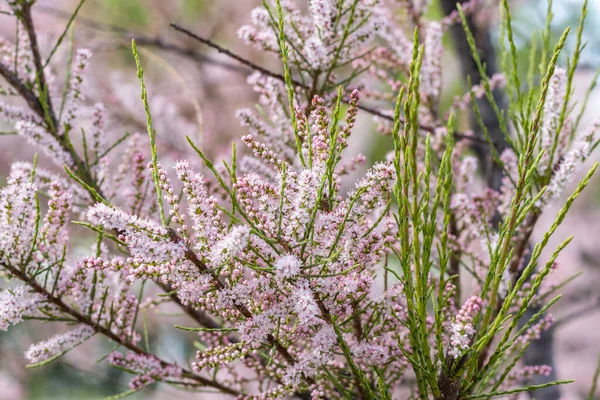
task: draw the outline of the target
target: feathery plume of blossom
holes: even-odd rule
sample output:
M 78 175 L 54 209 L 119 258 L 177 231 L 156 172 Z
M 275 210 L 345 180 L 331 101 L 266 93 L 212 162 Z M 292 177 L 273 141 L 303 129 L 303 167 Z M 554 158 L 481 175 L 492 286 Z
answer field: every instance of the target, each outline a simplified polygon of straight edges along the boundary
M 110 190 L 111 182 L 108 178 L 107 171 L 108 166 L 107 163 L 106 152 L 107 148 L 105 126 L 106 122 L 105 119 L 106 109 L 103 103 L 97 103 L 93 106 L 92 113 L 92 123 L 90 135 L 91 137 L 90 149 L 92 158 L 92 164 L 97 164 L 92 166 L 92 170 L 95 176 L 97 181 L 103 183 L 101 187 L 104 192 Z
M 309 3 L 309 8 L 312 19 L 313 17 L 313 22 L 319 34 L 324 37 L 328 37 L 333 34 L 333 27 L 337 6 L 336 2 L 332 0 L 311 0 Z
M 7 330 L 9 326 L 22 322 L 24 316 L 29 315 L 36 310 L 37 306 L 43 299 L 39 294 L 31 293 L 27 286 L 24 285 L 20 285 L 13 288 L 0 290 L 0 330 L 5 331 Z
M 296 256 L 292 255 L 287 255 L 278 259 L 275 263 L 276 272 L 276 276 L 281 280 L 288 279 L 292 279 L 296 277 L 300 272 L 301 266 L 301 262 Z
M 541 149 L 544 153 L 540 162 L 538 169 L 541 174 L 545 173 L 552 166 L 548 165 L 554 143 L 558 138 L 561 132 L 557 132 L 559 126 L 562 109 L 565 101 L 567 81 L 567 71 L 563 68 L 557 67 L 550 81 L 547 98 L 544 104 L 544 113 L 541 128 Z
M 73 61 L 67 96 L 67 100 L 65 105 L 64 130 L 68 132 L 72 127 L 73 122 L 77 117 L 79 107 L 84 98 L 83 90 L 84 76 L 85 71 L 88 67 L 90 59 L 92 55 L 91 51 L 87 49 L 78 49 Z
M 15 69 L 16 74 L 21 80 L 35 88 L 36 74 L 30 40 L 27 31 L 21 22 L 19 20 L 17 23 L 18 34 L 17 39 L 18 45 L 8 44 L 4 38 L 0 44 L 2 56 L 0 60 L 4 65 L 8 65 Z M 16 2 L 11 2 L 8 4 L 12 3 L 11 7 L 15 7 Z
M 74 211 L 79 211 L 77 203 L 85 204 L 90 195 L 85 189 L 62 176 L 56 173 L 39 166 L 34 167 L 33 163 L 16 161 L 12 163 L 8 181 L 17 181 L 24 182 L 32 179 L 38 190 L 46 192 L 51 192 L 54 185 L 59 184 L 62 190 L 71 194 L 72 200 L 69 207 Z
M 577 136 L 570 148 L 556 167 L 543 195 L 538 201 L 536 205 L 541 207 L 548 202 L 558 198 L 565 188 L 573 179 L 576 172 L 580 169 L 592 150 L 600 125 L 600 121 L 597 121 L 587 130 Z
M 320 37 L 313 35 L 306 41 L 304 50 L 306 58 L 309 64 L 313 69 L 318 70 L 325 70 L 331 62 L 331 58 L 332 54 L 328 51 Z
M 57 138 L 41 126 L 31 122 L 20 120 L 15 126 L 17 133 L 25 138 L 29 143 L 41 147 L 48 157 L 55 163 L 60 166 L 68 166 L 72 167 L 74 163 L 73 159 L 70 153 L 62 147 Z
M 334 329 L 331 325 L 323 325 L 317 332 L 312 339 L 310 352 L 304 354 L 302 358 L 293 366 L 287 369 L 283 378 L 283 383 L 294 387 L 298 385 L 302 376 L 311 377 L 315 375 L 317 368 L 332 360 L 332 351 L 337 342 L 337 338 Z
M 118 208 L 108 206 L 102 202 L 87 210 L 87 218 L 91 223 L 107 229 L 115 229 L 120 233 L 120 237 L 129 248 L 131 257 L 127 260 L 130 278 L 134 280 L 136 276 L 152 276 L 164 280 L 173 270 L 176 264 L 185 260 L 185 244 L 171 240 L 169 230 L 148 219 L 144 219 L 129 214 Z
M 389 361 L 390 357 L 389 349 L 385 346 L 380 345 L 375 343 L 371 343 L 361 342 L 362 343 L 357 343 L 351 346 L 351 350 L 353 355 L 362 363 L 366 365 L 382 367 Z
M 267 10 L 261 7 L 251 10 L 251 20 L 253 25 L 243 25 L 238 31 L 238 37 L 248 45 L 252 45 L 259 50 L 276 52 L 278 49 L 278 40 L 276 35 L 273 30 L 269 29 L 269 18 Z
M 66 246 L 68 238 L 66 226 L 72 201 L 72 196 L 70 192 L 64 190 L 59 182 L 55 182 L 51 184 L 50 200 L 48 204 L 49 209 L 44 219 L 44 222 L 40 230 L 40 241 L 39 250 L 41 254 L 39 258 L 49 265 L 52 265 L 60 260 L 64 251 L 63 248 Z
M 245 226 L 235 226 L 223 239 L 216 243 L 211 252 L 210 257 L 210 263 L 215 268 L 221 267 L 224 263 L 237 256 L 245 249 L 248 244 L 250 233 L 249 227 Z
M 442 27 L 439 23 L 432 22 L 426 27 L 425 34 L 425 50 L 423 58 L 423 63 L 421 71 L 421 89 L 425 95 L 435 99 L 439 97 L 441 85 L 441 65 L 443 57 L 443 49 L 442 38 L 443 34 Z
M 294 309 L 297 314 L 299 321 L 302 325 L 307 327 L 320 324 L 322 322 L 319 318 L 319 310 L 313 294 L 306 281 L 300 281 L 297 285 L 292 294 L 291 298 L 294 305 Z
M 15 106 L 11 104 L 0 103 L 0 115 L 3 120 L 11 122 L 23 121 L 32 122 L 39 122 L 39 118 L 30 112 L 21 107 Z
M 32 363 L 39 363 L 57 356 L 84 342 L 95 333 L 94 329 L 89 326 L 80 324 L 65 333 L 56 335 L 46 340 L 33 345 L 29 348 L 25 354 L 25 357 Z
M 476 296 L 472 296 L 464 303 L 455 319 L 455 322 L 451 325 L 452 335 L 450 342 L 449 354 L 455 359 L 457 359 L 462 355 L 464 351 L 470 347 L 471 343 L 471 337 L 475 334 L 475 330 L 472 324 L 473 318 L 482 308 L 482 299 Z
M 166 172 L 158 162 L 155 168 L 152 162 L 149 162 L 147 168 L 151 171 L 151 175 L 156 177 L 159 186 L 163 194 L 164 200 L 168 203 L 171 208 L 169 212 L 170 217 L 172 217 L 173 222 L 178 225 L 176 232 L 183 237 L 183 238 L 187 246 L 189 243 L 187 229 L 185 222 L 185 214 L 180 213 L 179 208 L 179 195 L 175 194 L 175 191 Z
M 93 108 L 93 114 L 91 136 L 92 139 L 91 144 L 91 149 L 96 158 L 103 154 L 106 149 L 106 142 L 104 133 L 105 125 L 105 119 L 106 109 L 103 103 L 96 103 Z
M 217 201 L 215 197 L 208 195 L 203 176 L 199 173 L 194 172 L 187 161 L 183 160 L 175 164 L 178 178 L 183 183 L 183 191 L 186 196 L 188 204 L 187 214 L 193 223 L 192 227 L 196 235 L 196 249 L 206 256 L 213 245 L 225 235 L 225 227 L 221 219 L 222 212 L 217 208 Z
M 9 263 L 16 263 L 23 262 L 34 246 L 35 228 L 35 223 L 37 211 L 35 192 L 37 188 L 36 185 L 31 183 L 27 180 L 16 180 L 8 182 L 9 184 L 0 190 L 0 260 Z

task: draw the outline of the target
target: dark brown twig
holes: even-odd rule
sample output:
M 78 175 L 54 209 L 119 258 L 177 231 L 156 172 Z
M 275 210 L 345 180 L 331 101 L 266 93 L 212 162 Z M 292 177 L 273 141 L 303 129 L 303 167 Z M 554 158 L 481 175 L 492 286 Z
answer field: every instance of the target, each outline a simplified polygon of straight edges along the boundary
M 32 51 L 33 59 L 34 63 L 41 96 L 46 95 L 45 101 L 46 109 L 51 125 L 56 131 L 57 127 L 57 120 L 52 106 L 52 102 L 48 93 L 43 64 L 41 58 L 38 46 L 36 33 L 31 13 L 31 8 L 34 2 L 22 2 L 19 18 L 20 18 L 27 32 L 30 43 L 30 47 Z M 45 119 L 45 112 L 44 115 L 44 120 Z

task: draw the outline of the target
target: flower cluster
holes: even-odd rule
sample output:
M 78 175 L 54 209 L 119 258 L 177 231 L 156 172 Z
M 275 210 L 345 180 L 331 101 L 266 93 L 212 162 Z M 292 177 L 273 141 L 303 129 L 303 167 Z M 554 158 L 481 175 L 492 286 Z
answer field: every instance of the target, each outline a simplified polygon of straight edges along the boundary
M 385 9 L 381 6 L 379 0 L 355 1 L 310 0 L 307 14 L 303 13 L 301 7 L 293 0 L 281 2 L 285 13 L 285 33 L 293 50 L 291 54 L 292 61 L 308 71 L 326 71 L 352 60 L 367 50 L 371 41 L 379 31 L 385 29 L 386 23 L 384 16 Z M 238 32 L 238 36 L 245 42 L 265 51 L 279 52 L 278 29 L 272 20 L 276 7 L 271 0 L 265 6 L 254 9 L 251 14 L 252 25 L 243 26 Z
M 36 294 L 29 293 L 29 289 L 24 284 L 13 288 L 0 291 L 0 330 L 6 331 L 9 326 L 22 322 L 23 316 L 34 311 L 35 311 L 37 305 L 43 298 Z
M 32 345 L 25 354 L 25 357 L 32 363 L 38 363 L 59 356 L 59 355 L 68 351 L 85 341 L 95 333 L 94 329 L 88 326 L 83 325 L 79 325 L 65 333 L 54 336 L 42 342 Z
M 171 365 L 165 365 L 157 358 L 150 356 L 139 355 L 131 352 L 124 355 L 118 352 L 112 352 L 108 357 L 108 362 L 112 365 L 135 372 L 138 375 L 130 381 L 129 385 L 132 389 L 137 390 L 141 389 L 157 381 L 181 378 L 182 373 L 181 368 Z
M 475 315 L 481 310 L 482 304 L 482 299 L 474 295 L 465 302 L 451 327 L 452 331 L 452 336 L 450 342 L 450 348 L 449 353 L 453 358 L 457 359 L 463 354 L 465 350 L 469 348 L 471 343 L 471 339 L 475 333 L 472 322 Z

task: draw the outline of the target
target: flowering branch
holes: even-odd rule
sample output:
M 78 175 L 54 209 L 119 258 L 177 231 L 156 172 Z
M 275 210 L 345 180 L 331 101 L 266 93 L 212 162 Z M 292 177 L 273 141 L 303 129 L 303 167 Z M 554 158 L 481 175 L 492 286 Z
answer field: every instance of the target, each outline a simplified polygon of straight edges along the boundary
M 91 107 L 91 122 L 79 117 L 85 108 L 85 70 L 91 55 L 86 49 L 75 52 L 64 97 L 65 109 L 50 121 L 46 98 L 59 92 L 52 84 L 50 66 L 37 72 L 33 45 L 24 54 L 8 44 L 1 48 L 9 62 L 1 62 L 14 90 L 36 98 L 31 111 L 0 103 L 0 111 L 24 138 L 41 147 L 79 186 L 33 164 L 15 163 L 0 196 L 0 265 L 5 276 L 21 283 L 0 292 L 0 330 L 28 319 L 76 323 L 75 328 L 31 346 L 25 356 L 36 365 L 54 360 L 99 332 L 124 349 L 109 354 L 108 363 L 135 374 L 129 385 L 134 392 L 158 381 L 193 387 L 207 386 L 241 399 L 300 397 L 304 399 L 343 398 L 390 399 L 404 389 L 408 398 L 460 400 L 516 393 L 562 385 L 566 380 L 527 385 L 538 376 L 552 373 L 549 365 L 518 365 L 531 343 L 550 327 L 554 319 L 547 312 L 561 297 L 543 284 L 570 237 L 538 268 L 543 250 L 596 170 L 596 163 L 569 197 L 528 259 L 524 257 L 534 225 L 550 200 L 556 200 L 598 143 L 599 123 L 573 135 L 576 125 L 567 105 L 574 66 L 564 71 L 558 62 L 568 34 L 567 29 L 543 64 L 540 90 L 522 89 L 508 6 L 504 4 L 509 49 L 502 49 L 509 101 L 507 114 L 494 100 L 492 88 L 502 88 L 504 79 L 487 77 L 462 7 L 458 9 L 481 81 L 444 113 L 441 109 L 443 34 L 456 18 L 454 14 L 439 22 L 426 20 L 425 4 L 398 4 L 414 29 L 409 39 L 396 10 L 377 0 L 311 0 L 305 9 L 290 0 L 264 1 L 238 33 L 246 43 L 281 59 L 284 74 L 275 74 L 178 26 L 172 26 L 255 70 L 248 80 L 258 95 L 258 108 L 238 110 L 236 116 L 248 131 L 241 139 L 249 150 L 239 152 L 233 143 L 231 157 L 218 166 L 187 136 L 187 142 L 211 175 L 208 179 L 194 167 L 194 156 L 176 162 L 164 154 L 135 41 L 131 43 L 139 80 L 149 142 L 147 153 L 139 147 L 139 135 L 131 135 L 128 146 L 117 174 L 108 173 L 114 147 L 106 145 L 103 105 Z M 176 303 L 198 326 L 174 326 L 197 334 L 197 350 L 190 371 L 152 355 L 145 323 L 143 349 L 137 325 L 139 310 L 161 303 L 146 292 L 148 280 L 165 290 L 164 299 Z M 364 127 L 357 125 L 363 96 L 386 104 L 372 115 L 379 131 L 391 135 L 394 146 L 384 160 L 374 163 L 352 183 L 350 176 L 367 157 L 349 154 L 349 140 Z M 474 141 L 471 134 L 455 134 L 469 99 L 498 171 L 504 172 L 500 183 L 481 190 L 473 185 L 478 163 L 468 150 Z M 71 253 L 67 232 L 73 211 L 96 239 L 90 253 L 82 258 Z M 486 96 L 508 145 L 500 154 L 486 129 L 477 101 Z M 83 151 L 76 151 L 69 136 L 81 127 Z M 49 194 L 48 210 L 43 217 L 37 194 Z M 21 2 L 10 3 L 17 17 L 23 11 Z M 49 74 L 41 88 L 37 73 Z

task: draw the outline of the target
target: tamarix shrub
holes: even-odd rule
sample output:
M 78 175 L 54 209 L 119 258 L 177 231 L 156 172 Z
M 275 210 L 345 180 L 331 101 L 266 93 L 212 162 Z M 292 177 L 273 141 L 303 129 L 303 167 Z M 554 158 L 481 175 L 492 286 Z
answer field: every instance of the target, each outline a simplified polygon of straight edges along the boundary
M 573 77 L 582 48 L 581 35 L 586 9 L 584 4 L 574 52 L 563 67 L 561 55 L 569 30 L 551 47 L 549 27 L 543 33 L 541 47 L 532 46 L 529 62 L 540 66 L 521 77 L 507 1 L 501 2 L 501 73 L 487 77 L 464 13 L 478 13 L 478 1 L 470 2 L 438 22 L 426 20 L 427 2 L 399 2 L 390 6 L 379 0 L 310 0 L 307 8 L 292 0 L 265 1 L 250 14 L 251 24 L 238 30 L 241 40 L 281 59 L 283 74 L 274 73 L 229 53 L 257 71 L 247 79 L 258 94 L 258 106 L 237 111 L 243 130 L 241 140 L 250 150 L 238 153 L 234 142 L 230 159 L 216 164 L 188 137 L 191 157 L 163 167 L 136 42 L 132 46 L 147 118 L 149 159 L 138 134 L 114 141 L 105 132 L 106 107 L 86 103 L 86 75 L 92 52 L 81 48 L 72 52 L 70 69 L 55 76 L 54 54 L 64 43 L 75 14 L 53 48 L 40 48 L 31 14 L 35 0 L 7 1 L 18 28 L 15 42 L 1 41 L 0 74 L 6 79 L 3 96 L 21 96 L 24 106 L 0 103 L 2 119 L 14 123 L 14 131 L 47 155 L 65 172 L 57 173 L 32 163 L 15 162 L 0 195 L 0 268 L 9 285 L 0 292 L 0 329 L 31 319 L 65 325 L 65 332 L 31 345 L 25 356 L 32 367 L 46 365 L 97 334 L 117 345 L 103 361 L 133 374 L 128 395 L 160 382 L 188 391 L 211 391 L 241 399 L 301 398 L 306 399 L 470 399 L 506 396 L 568 383 L 562 380 L 531 385 L 534 375 L 550 375 L 551 365 L 519 365 L 525 351 L 554 321 L 548 309 L 560 298 L 560 285 L 543 285 L 568 239 L 546 260 L 540 256 L 573 203 L 591 179 L 596 163 L 558 210 L 555 221 L 537 244 L 530 241 L 532 230 L 549 201 L 559 199 L 597 145 L 598 123 L 580 128 L 581 115 L 573 107 Z M 171 302 L 187 315 L 190 326 L 163 327 L 196 332 L 197 352 L 187 367 L 158 356 L 140 312 L 162 302 Z M 482 80 L 445 110 L 441 110 L 443 39 L 449 27 L 462 23 Z M 371 134 L 355 124 L 359 114 L 373 114 L 381 132 L 394 138 L 388 156 L 359 173 L 367 157 L 348 154 L 350 136 Z M 481 189 L 472 183 L 482 161 L 471 152 L 477 145 L 490 159 L 486 171 L 501 175 L 501 184 Z M 481 118 L 478 101 L 489 101 L 506 143 L 502 152 Z M 73 252 L 69 234 L 74 224 L 86 227 L 95 243 L 85 255 Z M 481 135 L 459 129 L 463 113 L 479 119 Z M 509 105 L 503 110 L 493 95 L 502 89 Z M 147 295 L 152 284 L 164 292 L 158 300 Z M 129 146 L 121 153 L 117 146 L 125 140 Z

